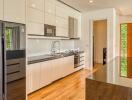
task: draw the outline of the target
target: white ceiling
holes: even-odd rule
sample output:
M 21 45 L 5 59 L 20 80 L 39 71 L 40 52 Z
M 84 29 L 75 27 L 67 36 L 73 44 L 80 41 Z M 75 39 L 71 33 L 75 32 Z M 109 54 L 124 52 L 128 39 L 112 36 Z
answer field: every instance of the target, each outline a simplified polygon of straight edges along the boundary
M 91 4 L 90 5 L 89 0 L 60 0 L 71 6 L 83 12 L 85 12 L 95 10 L 109 8 L 115 8 L 119 10 L 120 10 L 123 15 L 132 15 L 132 0 L 92 0 L 95 1 Z

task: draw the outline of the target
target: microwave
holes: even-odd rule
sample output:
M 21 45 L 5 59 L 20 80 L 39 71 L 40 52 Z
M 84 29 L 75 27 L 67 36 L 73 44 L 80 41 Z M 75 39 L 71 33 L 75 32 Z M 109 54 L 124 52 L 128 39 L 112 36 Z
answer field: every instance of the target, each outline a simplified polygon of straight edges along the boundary
M 45 32 L 44 35 L 45 36 L 53 37 L 56 36 L 56 26 L 50 25 L 45 24 L 44 27 Z

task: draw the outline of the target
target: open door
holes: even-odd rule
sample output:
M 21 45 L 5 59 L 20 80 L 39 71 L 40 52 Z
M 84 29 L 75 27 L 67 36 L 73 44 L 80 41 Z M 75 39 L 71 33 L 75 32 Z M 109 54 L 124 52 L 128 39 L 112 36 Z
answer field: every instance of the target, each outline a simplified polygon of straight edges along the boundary
M 95 20 L 93 23 L 93 62 L 95 66 L 97 65 L 101 65 L 106 64 L 107 60 L 107 20 L 105 19 L 103 20 Z

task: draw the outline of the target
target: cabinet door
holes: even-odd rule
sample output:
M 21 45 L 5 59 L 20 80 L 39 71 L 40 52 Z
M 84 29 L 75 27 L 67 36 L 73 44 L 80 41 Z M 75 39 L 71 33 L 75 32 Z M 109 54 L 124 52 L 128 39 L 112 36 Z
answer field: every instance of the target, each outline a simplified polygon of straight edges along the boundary
M 0 0 L 0 20 L 3 20 L 3 0 Z
M 29 7 L 43 11 L 44 11 L 44 0 L 28 0 L 28 7 Z
M 52 62 L 52 81 L 55 81 L 61 78 L 62 78 L 62 72 L 63 74 L 64 70 L 62 70 L 62 58 L 54 60 Z
M 40 69 L 41 71 L 40 67 L 40 63 L 35 63 L 37 64 L 33 64 L 26 66 L 28 67 L 27 70 L 27 89 L 28 93 L 34 92 L 35 91 L 39 89 L 40 87 Z
M 45 14 L 45 24 L 52 25 L 56 26 L 55 25 L 55 15 L 54 14 L 46 13 Z
M 44 24 L 38 23 L 29 22 L 27 25 L 27 34 L 40 35 L 44 35 Z
M 55 14 L 55 0 L 45 0 L 45 12 L 53 14 Z
M 68 13 L 69 15 L 69 9 L 67 9 L 67 6 L 63 4 L 58 1 L 56 3 L 56 16 L 64 18 L 68 20 L 68 15 L 69 17 Z
M 63 64 L 63 68 L 65 68 L 62 70 L 65 70 L 63 74 L 63 76 L 66 76 L 72 73 L 73 71 L 74 73 L 74 56 L 71 56 L 63 58 L 63 62 L 62 60 Z
M 56 27 L 56 36 L 68 37 L 68 30 L 64 28 L 60 27 Z
M 56 19 L 56 34 L 57 36 L 68 37 L 69 33 L 68 35 L 68 20 L 64 18 L 60 17 L 57 16 Z
M 52 70 L 52 65 L 51 61 L 46 61 L 48 62 L 42 62 L 41 65 L 41 70 L 40 74 L 41 72 L 40 80 L 40 84 L 41 88 L 51 83 L 52 81 L 52 73 L 53 75 Z
M 68 30 L 68 20 L 64 18 L 58 17 L 56 17 L 56 26 L 59 27 L 64 28 Z
M 55 3 L 56 0 L 45 0 L 45 24 L 52 25 L 56 26 L 55 25 L 55 16 L 56 18 L 55 13 L 55 5 L 56 1 Z
M 26 11 L 25 13 L 26 9 L 25 11 L 26 5 L 26 1 L 24 0 L 4 0 L 4 20 L 7 21 L 21 23 L 25 23 L 25 19 Z
M 28 23 L 29 22 L 42 23 L 43 25 L 44 21 L 44 13 L 42 11 L 31 8 L 28 8 L 28 17 L 27 15 L 28 19 Z

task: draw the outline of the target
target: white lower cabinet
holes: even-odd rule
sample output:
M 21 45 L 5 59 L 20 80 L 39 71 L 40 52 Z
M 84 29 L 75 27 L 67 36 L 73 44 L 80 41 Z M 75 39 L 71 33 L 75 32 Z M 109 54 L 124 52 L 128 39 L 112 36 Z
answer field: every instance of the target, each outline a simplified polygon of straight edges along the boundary
M 51 69 L 52 75 L 52 81 L 55 81 L 61 78 L 62 76 L 62 71 L 63 67 L 62 64 L 62 60 L 63 58 L 59 59 L 56 59 L 51 61 L 52 65 L 52 71 Z
M 70 57 L 66 57 L 62 59 L 63 65 L 62 63 L 63 68 L 63 72 L 62 73 L 63 77 L 64 77 L 72 73 L 73 71 L 74 73 L 74 56 L 68 56 Z
M 28 65 L 27 70 L 27 93 L 30 93 L 35 91 L 39 89 L 40 87 L 40 71 L 41 71 L 40 67 L 40 63 L 34 63 L 36 64 L 32 64 Z
M 43 87 L 48 85 L 53 82 L 70 74 L 74 72 L 74 56 L 69 56 L 67 57 L 61 58 L 53 60 L 37 63 L 28 65 L 27 70 L 27 92 L 28 94 L 33 92 Z
M 40 78 L 40 88 L 41 88 L 51 83 L 52 81 L 52 63 L 51 63 L 48 61 L 44 62 L 42 62 L 41 65 Z

